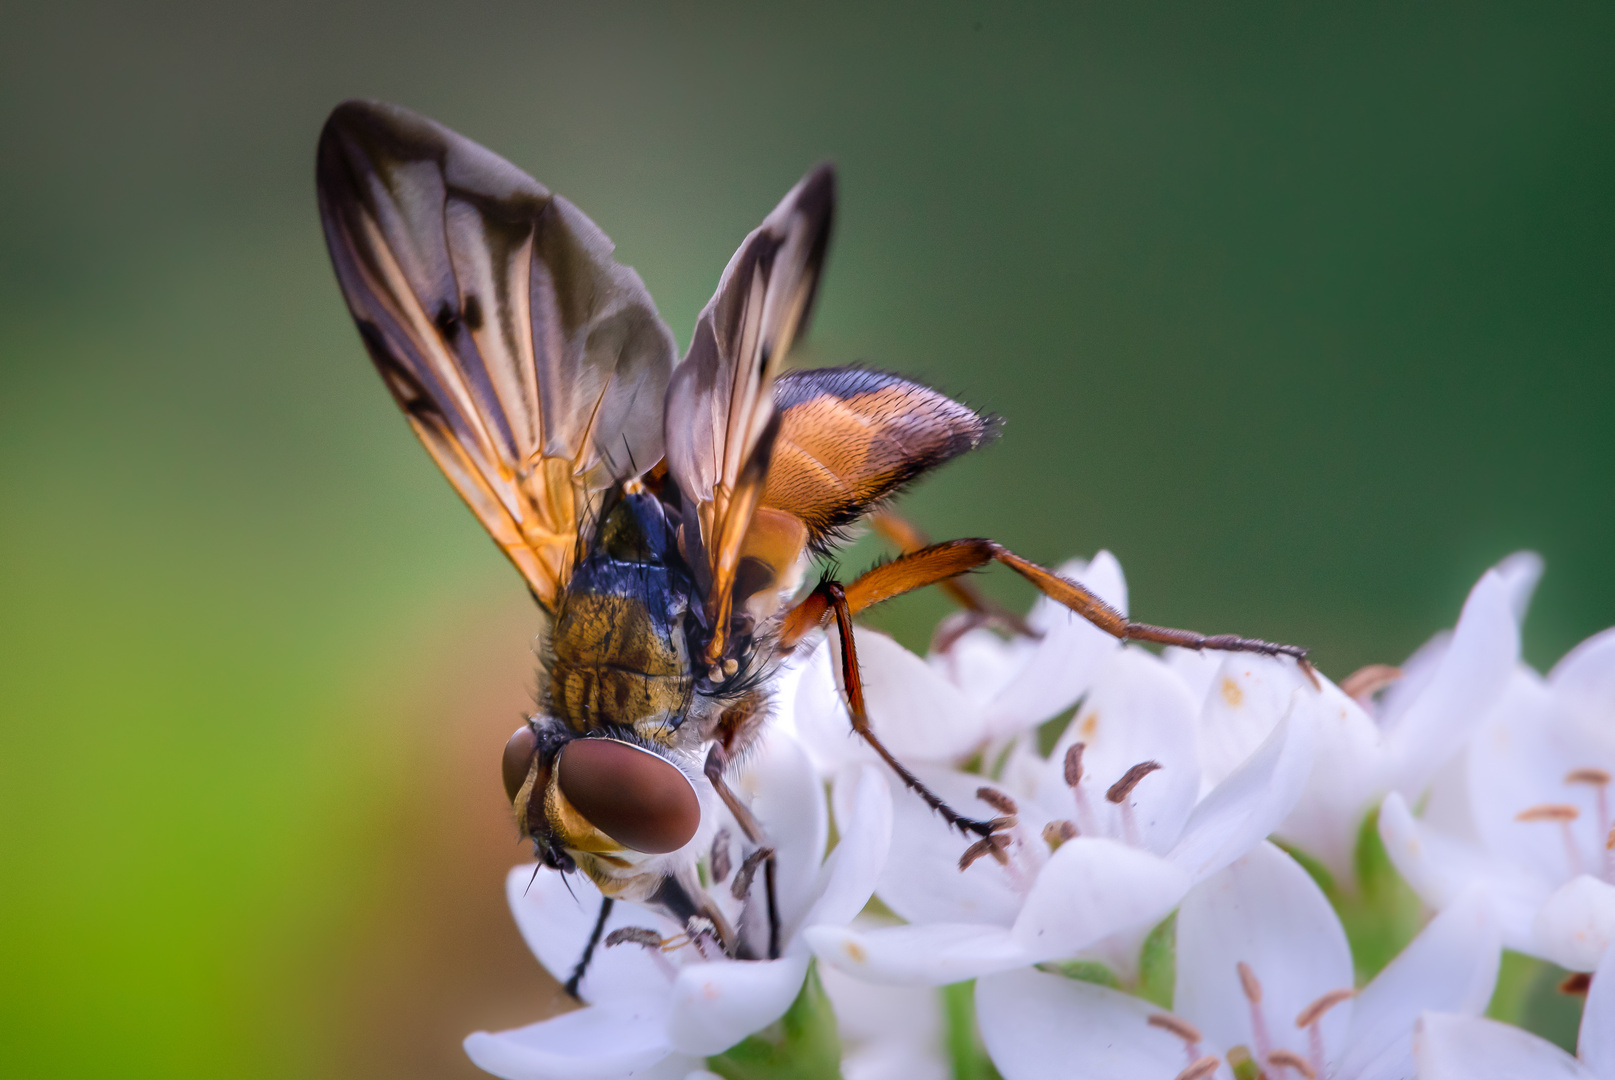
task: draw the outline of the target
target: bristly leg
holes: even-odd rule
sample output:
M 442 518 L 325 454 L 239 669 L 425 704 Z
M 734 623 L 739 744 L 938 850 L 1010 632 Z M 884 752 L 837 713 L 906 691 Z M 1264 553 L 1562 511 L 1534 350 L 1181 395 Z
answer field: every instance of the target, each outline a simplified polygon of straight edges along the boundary
M 842 657 L 842 671 L 846 700 L 853 729 L 875 751 L 909 788 L 920 797 L 951 826 L 966 834 L 987 837 L 994 833 L 996 821 L 983 821 L 960 814 L 933 792 L 886 748 L 872 729 L 867 712 L 858 664 L 852 623 L 845 591 L 839 582 L 825 580 L 815 589 L 803 606 L 820 596 L 835 620 Z
M 584 976 L 602 936 L 615 902 L 612 897 L 603 897 L 598 917 L 581 957 L 564 987 L 567 994 L 575 1000 L 582 1001 L 579 992 L 581 981 Z
M 749 842 L 759 847 L 747 861 L 763 852 L 768 930 L 768 959 L 779 958 L 779 917 L 777 899 L 774 851 L 766 843 L 764 830 L 750 810 L 729 787 L 724 777 L 729 758 L 722 741 L 714 743 L 704 764 L 704 773 L 720 798 L 733 815 Z

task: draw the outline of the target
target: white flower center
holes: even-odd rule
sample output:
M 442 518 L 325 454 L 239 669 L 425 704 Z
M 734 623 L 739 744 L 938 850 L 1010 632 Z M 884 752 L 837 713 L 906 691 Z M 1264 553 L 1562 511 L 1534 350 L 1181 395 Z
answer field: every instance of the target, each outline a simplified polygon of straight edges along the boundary
M 1527 808 L 1516 815 L 1516 821 L 1524 823 L 1544 823 L 1558 828 L 1564 848 L 1570 875 L 1593 874 L 1606 882 L 1615 884 L 1615 829 L 1612 824 L 1609 794 L 1611 774 L 1602 768 L 1584 767 L 1573 770 L 1566 775 L 1564 782 L 1568 787 L 1587 786 L 1592 788 L 1594 793 L 1596 821 L 1595 837 L 1604 838 L 1600 850 L 1595 850 L 1590 857 L 1581 847 L 1572 826 L 1581 816 L 1580 807 L 1567 803 L 1542 803 Z

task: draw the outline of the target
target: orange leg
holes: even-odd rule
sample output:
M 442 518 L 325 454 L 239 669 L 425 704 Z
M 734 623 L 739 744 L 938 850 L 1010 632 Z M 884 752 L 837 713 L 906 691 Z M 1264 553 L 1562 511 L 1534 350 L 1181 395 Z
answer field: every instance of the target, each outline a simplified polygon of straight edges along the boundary
M 1010 567 L 1047 595 L 1118 639 L 1151 642 L 1188 648 L 1251 652 L 1271 656 L 1291 656 L 1316 684 L 1305 648 L 1232 635 L 1207 635 L 1131 621 L 1088 590 L 1022 558 L 992 540 L 961 539 L 921 548 L 867 572 L 846 586 L 827 579 L 784 617 L 779 642 L 787 650 L 833 616 L 841 645 L 843 678 L 852 726 L 901 779 L 952 826 L 989 838 L 998 822 L 973 820 L 957 813 L 892 756 L 872 730 L 865 707 L 852 630 L 852 618 L 865 608 L 910 591 L 941 582 L 996 561 Z
M 944 651 L 968 631 L 979 626 L 996 626 L 1010 634 L 1036 638 L 1042 636 L 1027 625 L 1023 618 L 982 595 L 970 582 L 962 577 L 948 577 L 936 583 L 939 589 L 963 610 L 944 621 L 933 638 L 932 647 L 934 651 Z M 931 542 L 923 532 L 906 519 L 887 509 L 872 514 L 869 520 L 875 532 L 906 556 L 930 546 Z

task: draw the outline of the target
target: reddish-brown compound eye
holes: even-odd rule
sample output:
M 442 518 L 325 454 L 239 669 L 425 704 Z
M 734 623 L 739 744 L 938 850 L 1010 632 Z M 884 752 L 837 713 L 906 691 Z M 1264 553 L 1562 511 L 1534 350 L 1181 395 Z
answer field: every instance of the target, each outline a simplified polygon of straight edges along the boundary
M 531 726 L 523 724 L 509 739 L 503 752 L 501 766 L 504 785 L 509 797 L 513 802 L 528 776 L 537 747 L 537 735 Z
M 569 742 L 562 748 L 557 764 L 559 789 L 570 804 L 597 829 L 629 849 L 649 854 L 661 854 L 679 849 L 695 834 L 700 821 L 700 804 L 691 781 L 672 763 L 648 750 L 615 739 L 585 738 Z

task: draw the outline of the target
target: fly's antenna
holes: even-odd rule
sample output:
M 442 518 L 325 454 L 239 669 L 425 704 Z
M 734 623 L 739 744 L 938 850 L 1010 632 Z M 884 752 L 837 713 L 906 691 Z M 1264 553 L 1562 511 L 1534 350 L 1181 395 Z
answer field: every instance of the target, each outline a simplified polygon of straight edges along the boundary
M 624 430 L 621 435 L 633 475 L 638 476 L 640 472 L 631 450 L 631 446 L 628 441 Z
M 563 884 L 567 889 L 572 899 L 576 902 L 577 898 L 570 884 L 569 878 L 567 874 L 563 872 L 562 877 Z
M 542 867 L 542 863 L 537 863 L 528 884 L 524 890 L 524 897 L 528 893 L 535 882 L 539 871 Z M 569 891 L 571 886 L 568 885 Z M 563 874 L 563 881 L 565 880 Z

